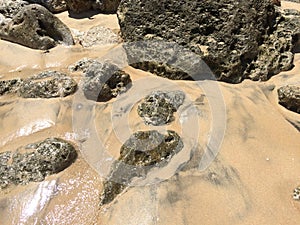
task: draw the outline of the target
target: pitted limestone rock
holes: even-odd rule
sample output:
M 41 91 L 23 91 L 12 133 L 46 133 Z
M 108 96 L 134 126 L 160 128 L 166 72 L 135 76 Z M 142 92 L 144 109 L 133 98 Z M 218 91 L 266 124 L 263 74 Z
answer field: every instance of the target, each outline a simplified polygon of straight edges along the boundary
M 286 108 L 297 113 L 300 113 L 300 86 L 291 85 L 287 85 L 287 86 L 280 87 L 277 91 L 278 92 L 279 104 L 280 104 Z
M 98 61 L 91 63 L 87 60 L 86 64 L 84 63 L 78 68 L 82 67 L 85 71 L 84 74 L 85 76 L 83 86 L 83 90 L 84 94 L 87 99 L 99 102 L 109 101 L 111 99 L 116 97 L 120 94 L 126 91 L 130 88 L 131 84 L 131 80 L 129 74 L 128 74 L 121 70 L 115 65 L 108 62 L 98 62 Z M 89 64 L 87 68 L 84 65 Z
M 73 38 L 70 29 L 62 22 L 44 7 L 36 4 L 32 4 L 24 7 L 15 15 L 13 16 L 12 20 L 0 27 L 0 38 L 4 40 L 10 41 L 16 43 L 35 49 L 39 49 L 43 50 L 52 48 L 56 46 L 57 44 L 72 45 L 74 44 Z
M 173 121 L 174 117 L 173 115 L 183 103 L 185 98 L 185 94 L 180 91 L 173 91 L 165 92 L 157 91 L 145 97 L 145 98 L 138 106 L 138 112 L 139 116 L 143 118 L 144 122 L 149 125 L 150 124 L 156 126 L 165 125 Z
M 24 80 L 18 89 L 18 93 L 20 97 L 27 98 L 49 98 L 64 97 L 73 94 L 77 89 L 77 84 L 75 80 L 63 73 L 55 71 L 46 71 Z
M 27 145 L 25 148 L 17 150 L 13 152 L 9 151 L 0 153 L 0 187 L 5 188 L 12 184 L 17 185 L 24 185 L 30 182 L 39 182 L 44 180 L 46 176 L 57 173 L 67 168 L 74 162 L 77 157 L 77 153 L 73 145 L 69 143 L 62 139 L 56 138 L 49 138 L 45 140 L 40 142 Z

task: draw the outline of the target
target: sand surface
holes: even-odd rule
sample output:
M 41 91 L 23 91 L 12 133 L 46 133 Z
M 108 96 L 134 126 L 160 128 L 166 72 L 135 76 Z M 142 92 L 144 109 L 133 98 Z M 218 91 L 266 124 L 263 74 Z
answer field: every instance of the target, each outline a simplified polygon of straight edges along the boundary
M 128 92 L 106 103 L 96 103 L 86 100 L 79 90 L 75 95 L 58 99 L 22 99 L 16 96 L 5 96 L 0 98 L 0 152 L 12 150 L 24 145 L 50 137 L 61 137 L 73 142 L 77 147 L 80 156 L 73 165 L 58 174 L 47 177 L 44 182 L 9 188 L 0 192 L 0 225 L 26 224 L 79 225 L 150 225 L 154 224 L 169 225 L 230 225 L 273 224 L 294 225 L 300 222 L 300 203 L 292 199 L 293 189 L 300 185 L 300 138 L 299 131 L 293 124 L 300 124 L 300 115 L 287 110 L 277 103 L 277 88 L 287 84 L 299 84 L 300 54 L 296 54 L 294 69 L 277 75 L 266 82 L 255 82 L 247 80 L 240 84 L 235 85 L 210 81 L 172 81 L 126 66 L 126 59 L 119 44 L 102 45 L 84 49 L 79 43 L 72 47 L 59 46 L 47 52 L 34 50 L 4 41 L 0 41 L 0 79 L 6 79 L 28 77 L 43 70 L 57 70 L 68 73 L 68 66 L 84 57 L 106 59 L 124 66 L 126 71 L 131 75 L 133 86 Z M 182 136 L 185 147 L 165 168 L 154 169 L 144 181 L 139 181 L 107 207 L 99 208 L 99 195 L 102 190 L 102 182 L 108 173 L 112 161 L 118 157 L 120 147 L 133 132 L 150 129 L 173 129 Z M 137 105 L 143 97 L 155 90 L 180 90 L 186 93 L 186 101 L 177 113 L 173 123 L 165 127 L 152 127 L 146 126 L 136 112 Z M 97 15 L 90 19 L 69 19 L 67 12 L 57 15 L 71 28 L 81 31 L 86 31 L 91 27 L 99 25 L 109 28 L 117 33 L 119 28 L 116 15 Z M 216 158 L 211 164 L 206 165 L 203 157 L 209 156 L 208 150 L 219 150 Z M 282 8 L 300 9 L 300 4 L 282 1 Z M 70 74 L 79 82 L 82 74 Z

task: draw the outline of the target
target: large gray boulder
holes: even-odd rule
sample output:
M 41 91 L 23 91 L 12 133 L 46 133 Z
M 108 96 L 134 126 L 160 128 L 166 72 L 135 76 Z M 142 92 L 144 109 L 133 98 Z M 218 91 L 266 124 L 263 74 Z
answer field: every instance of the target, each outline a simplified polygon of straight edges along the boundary
M 36 4 L 32 4 L 24 7 L 13 17 L 11 21 L 1 27 L 0 28 L 0 38 L 4 40 L 10 41 L 16 43 L 35 49 L 43 49 L 41 50 L 49 49 L 54 47 L 58 44 L 70 45 L 74 44 L 73 38 L 70 29 L 62 22 L 44 7 Z
M 293 51 L 299 35 L 299 13 L 290 10 L 282 11 L 269 0 L 223 0 L 219 1 L 209 0 L 204 1 L 186 0 L 179 1 L 163 0 L 129 0 L 121 2 L 117 11 L 123 39 L 127 42 L 132 42 L 150 40 L 174 42 L 199 55 L 213 71 L 217 79 L 228 82 L 237 83 L 247 78 L 254 80 L 267 80 L 273 75 L 293 67 Z M 133 66 L 151 71 L 155 65 L 151 62 L 139 63 L 134 62 Z M 157 54 L 169 54 L 169 49 L 158 49 Z M 143 55 L 135 52 L 126 52 L 130 55 Z M 160 62 L 155 66 L 160 66 L 165 62 Z M 160 75 L 158 69 L 155 74 Z M 176 54 L 172 61 L 176 60 Z

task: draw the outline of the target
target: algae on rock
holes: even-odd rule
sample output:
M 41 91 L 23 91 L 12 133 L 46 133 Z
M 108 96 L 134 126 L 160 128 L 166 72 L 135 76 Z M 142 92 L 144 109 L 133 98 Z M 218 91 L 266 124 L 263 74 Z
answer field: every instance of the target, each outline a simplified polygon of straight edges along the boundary
M 168 130 L 164 135 L 155 130 L 151 130 L 149 131 L 140 131 L 133 134 L 123 145 L 120 150 L 120 156 L 116 162 L 112 166 L 108 180 L 104 182 L 103 192 L 100 197 L 100 206 L 110 203 L 129 186 L 133 178 L 145 178 L 150 170 L 155 167 L 163 167 L 167 165 L 173 156 L 183 149 L 184 145 L 180 137 L 176 132 Z

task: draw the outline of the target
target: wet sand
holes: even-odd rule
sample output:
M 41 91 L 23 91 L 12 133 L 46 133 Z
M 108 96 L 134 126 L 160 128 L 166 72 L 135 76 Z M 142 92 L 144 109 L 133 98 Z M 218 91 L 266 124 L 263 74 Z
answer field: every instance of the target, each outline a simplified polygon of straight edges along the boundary
M 300 185 L 300 140 L 299 132 L 293 124 L 299 123 L 300 115 L 287 110 L 277 103 L 277 88 L 287 84 L 299 84 L 300 54 L 295 55 L 295 66 L 293 70 L 276 75 L 267 82 L 255 82 L 247 80 L 235 85 L 212 81 L 170 81 L 130 67 L 125 68 L 133 80 L 133 86 L 128 92 L 106 103 L 96 103 L 85 100 L 80 92 L 66 98 L 54 99 L 22 99 L 16 96 L 0 97 L 0 152 L 12 150 L 24 145 L 50 137 L 61 137 L 73 142 L 77 147 L 80 156 L 73 165 L 56 175 L 48 176 L 43 182 L 14 187 L 0 192 L 0 224 L 10 225 L 15 224 L 75 224 L 82 225 L 99 224 L 103 225 L 170 224 L 187 225 L 279 224 L 291 225 L 298 224 L 300 219 L 300 203 L 292 199 L 293 189 Z M 120 147 L 131 134 L 139 130 L 155 129 L 144 124 L 137 114 L 136 109 L 138 102 L 148 93 L 157 90 L 183 90 L 186 95 L 186 102 L 176 114 L 175 122 L 159 130 L 171 129 L 176 131 L 182 136 L 185 146 L 182 152 L 174 158 L 168 166 L 152 172 L 144 183 L 131 187 L 107 207 L 99 209 L 99 195 L 102 190 L 102 181 L 108 173 L 112 161 L 118 157 Z M 18 77 L 27 77 L 44 70 L 57 70 L 68 73 L 68 66 L 84 57 L 106 59 L 126 64 L 120 50 L 120 43 L 83 49 L 78 42 L 74 47 L 59 46 L 47 52 L 33 50 L 0 40 L 0 53 L 6 56 L 0 58 L 0 75 L 2 80 Z M 71 28 L 83 31 L 98 24 L 118 32 L 117 19 L 115 15 L 97 15 L 91 20 L 87 18 L 78 20 L 69 18 L 66 12 L 57 15 Z M 220 149 L 216 159 L 204 170 L 200 167 L 208 143 L 220 143 Z M 300 4 L 282 1 L 282 8 L 300 9 Z M 78 81 L 82 78 L 80 73 L 69 74 Z

